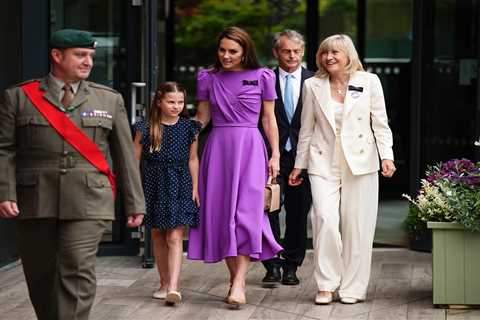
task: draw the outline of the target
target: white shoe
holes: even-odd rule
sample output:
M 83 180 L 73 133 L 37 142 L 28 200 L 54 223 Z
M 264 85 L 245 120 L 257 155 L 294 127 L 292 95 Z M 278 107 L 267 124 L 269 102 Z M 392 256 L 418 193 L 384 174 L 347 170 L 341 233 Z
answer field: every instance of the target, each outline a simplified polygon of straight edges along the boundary
M 167 294 L 166 290 L 158 290 L 153 293 L 152 298 L 156 299 L 160 299 L 162 300 L 166 299 Z
M 329 304 L 331 303 L 333 298 L 333 294 L 331 292 L 329 296 L 320 295 L 320 292 L 318 292 L 315 297 L 315 304 L 322 305 Z
M 342 297 L 341 299 L 340 297 L 340 302 L 344 304 L 355 304 L 360 301 L 359 300 L 359 299 L 347 297 Z

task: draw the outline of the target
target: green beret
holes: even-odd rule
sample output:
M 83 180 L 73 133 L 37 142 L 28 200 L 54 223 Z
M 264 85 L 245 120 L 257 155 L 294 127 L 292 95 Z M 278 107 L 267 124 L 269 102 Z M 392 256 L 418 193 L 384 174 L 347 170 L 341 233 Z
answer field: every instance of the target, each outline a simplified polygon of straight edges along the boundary
M 50 40 L 50 44 L 51 48 L 89 48 L 94 49 L 97 43 L 90 32 L 86 31 L 71 29 L 63 29 L 54 32 L 51 36 Z

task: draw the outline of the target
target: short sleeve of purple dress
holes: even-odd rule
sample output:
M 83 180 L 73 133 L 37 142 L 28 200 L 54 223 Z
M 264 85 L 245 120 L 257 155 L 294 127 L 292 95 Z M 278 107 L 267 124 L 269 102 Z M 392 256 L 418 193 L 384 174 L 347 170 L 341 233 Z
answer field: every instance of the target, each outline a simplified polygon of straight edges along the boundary
M 267 154 L 264 142 L 258 128 L 258 124 L 263 100 L 276 100 L 274 71 L 264 68 L 259 69 L 232 72 L 205 70 L 200 71 L 197 77 L 197 101 L 210 101 L 213 128 L 205 145 L 200 165 L 199 190 L 201 201 L 199 226 L 190 230 L 188 258 L 210 262 L 217 262 L 227 257 L 242 255 L 248 256 L 253 260 L 265 260 L 276 256 L 282 249 L 273 237 L 267 214 L 263 209 L 264 203 L 264 188 L 267 178 Z

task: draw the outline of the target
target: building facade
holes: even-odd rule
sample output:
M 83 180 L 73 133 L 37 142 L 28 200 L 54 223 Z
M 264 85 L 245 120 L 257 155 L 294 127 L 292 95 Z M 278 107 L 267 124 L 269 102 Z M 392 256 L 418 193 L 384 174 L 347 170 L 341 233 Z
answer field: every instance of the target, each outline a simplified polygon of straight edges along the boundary
M 480 148 L 475 148 L 473 144 L 480 136 L 480 3 L 474 0 L 232 0 L 228 1 L 176 0 L 8 0 L 3 2 L 0 14 L 0 67 L 0 90 L 27 79 L 43 76 L 49 71 L 48 42 L 50 32 L 63 28 L 77 28 L 92 31 L 99 42 L 91 80 L 111 86 L 123 94 L 132 124 L 147 106 L 157 83 L 166 80 L 178 80 L 188 87 L 190 108 L 194 109 L 195 75 L 198 69 L 213 63 L 217 33 L 227 25 L 237 25 L 246 28 L 255 40 L 261 62 L 266 65 L 275 65 L 271 53 L 271 37 L 274 32 L 287 28 L 297 29 L 306 36 L 306 65 L 314 71 L 316 49 L 321 39 L 334 33 L 347 33 L 354 39 L 366 69 L 379 74 L 384 88 L 391 127 L 394 133 L 394 148 L 398 170 L 396 176 L 387 183 L 381 178 L 381 199 L 400 199 L 402 193 L 415 193 L 420 179 L 427 165 L 452 158 L 467 158 L 480 161 Z M 100 254 L 137 254 L 139 249 L 138 232 L 126 229 L 122 208 L 117 207 L 117 221 L 112 224 L 101 245 Z M 16 258 L 15 229 L 13 221 L 0 220 L 0 266 Z M 148 240 L 146 245 L 146 264 L 152 264 Z

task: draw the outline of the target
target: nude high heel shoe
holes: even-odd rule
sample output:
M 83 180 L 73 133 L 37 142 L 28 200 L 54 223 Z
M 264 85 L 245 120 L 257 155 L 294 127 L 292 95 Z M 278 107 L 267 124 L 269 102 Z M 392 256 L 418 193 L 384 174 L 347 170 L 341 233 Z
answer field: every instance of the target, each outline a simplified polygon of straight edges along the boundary
M 228 303 L 228 297 L 230 296 L 231 292 L 231 284 L 230 286 L 227 294 L 223 300 L 225 303 Z
M 177 291 L 172 290 L 167 293 L 165 301 L 166 301 L 166 304 L 170 305 L 174 305 L 180 303 L 182 299 L 181 293 Z
M 235 297 L 231 295 L 227 297 L 227 303 L 230 307 L 239 309 L 241 305 L 245 305 L 246 303 L 246 299 L 245 295 L 239 297 Z
M 229 294 L 226 299 L 228 301 L 226 301 L 229 306 L 233 308 L 237 308 L 238 309 L 241 305 L 245 305 L 246 303 L 246 297 L 245 292 L 244 292 L 240 295 L 237 296 L 232 294 L 231 290 L 230 289 Z

